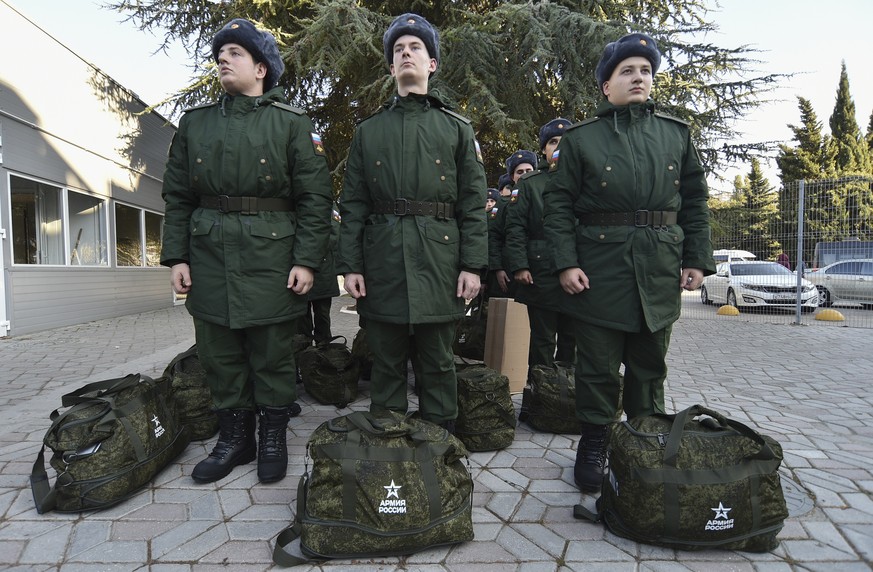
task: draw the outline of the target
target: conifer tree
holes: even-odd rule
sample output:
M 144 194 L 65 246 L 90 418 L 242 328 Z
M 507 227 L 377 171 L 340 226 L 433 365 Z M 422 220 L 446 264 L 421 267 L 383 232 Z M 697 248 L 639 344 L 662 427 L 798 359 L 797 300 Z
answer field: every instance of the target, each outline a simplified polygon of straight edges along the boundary
M 198 81 L 180 92 L 177 103 L 183 107 L 215 99 L 219 91 L 208 45 L 215 32 L 232 17 L 246 17 L 261 23 L 277 36 L 287 69 L 281 80 L 293 103 L 306 109 L 324 136 L 331 166 L 340 172 L 356 122 L 374 112 L 394 91 L 381 46 L 382 34 L 394 16 L 408 11 L 420 13 L 440 30 L 442 60 L 430 87 L 472 121 L 484 153 L 488 180 L 494 184 L 507 155 L 517 148 L 537 149 L 536 132 L 541 124 L 561 115 L 577 121 L 591 116 L 602 97 L 594 79 L 594 70 L 606 43 L 636 29 L 654 35 L 664 55 L 663 72 L 656 77 L 654 97 L 666 112 L 692 122 L 693 135 L 705 164 L 710 170 L 755 150 L 755 144 L 734 146 L 736 120 L 755 107 L 784 74 L 755 75 L 755 51 L 746 47 L 724 48 L 696 39 L 717 28 L 707 18 L 707 8 L 701 0 L 503 1 L 472 0 L 451 2 L 344 0 L 237 0 L 231 3 L 202 0 L 107 0 L 110 7 L 127 15 L 139 28 L 162 34 L 168 40 L 181 40 L 192 56 Z
M 848 76 L 845 61 L 841 66 L 840 78 L 836 96 L 836 101 L 834 109 L 829 121 L 831 133 L 831 140 L 834 147 L 835 169 L 839 174 L 871 174 L 871 165 L 869 149 L 862 137 L 857 121 L 854 102 L 850 93 Z
M 780 242 L 773 237 L 773 231 L 778 216 L 777 195 L 765 177 L 758 160 L 753 158 L 751 162 L 751 169 L 742 186 L 739 190 L 741 210 L 740 231 L 737 236 L 738 248 L 756 253 L 761 258 L 774 258 L 780 250 Z

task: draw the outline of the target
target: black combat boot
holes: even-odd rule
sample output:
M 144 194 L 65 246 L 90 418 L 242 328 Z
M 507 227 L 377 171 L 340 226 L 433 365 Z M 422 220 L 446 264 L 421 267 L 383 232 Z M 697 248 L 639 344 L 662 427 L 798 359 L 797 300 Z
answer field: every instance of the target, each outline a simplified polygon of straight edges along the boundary
M 291 417 L 298 415 L 301 410 L 297 403 L 291 403 L 293 405 L 284 407 L 258 406 L 258 478 L 261 483 L 268 483 L 278 481 L 284 478 L 286 474 L 288 460 L 287 456 L 286 433 L 287 425 Z
M 245 409 L 225 409 L 217 411 L 219 423 L 219 435 L 218 440 L 214 448 L 207 458 L 196 465 L 192 472 L 192 478 L 199 483 L 209 483 L 223 478 L 229 474 L 235 466 L 248 463 L 256 458 L 257 450 L 255 440 L 255 426 L 254 411 Z
M 603 481 L 606 455 L 606 445 L 608 430 L 608 426 L 582 423 L 580 440 L 577 449 L 577 454 L 574 469 L 574 479 L 577 486 L 581 491 L 596 492 L 600 490 Z

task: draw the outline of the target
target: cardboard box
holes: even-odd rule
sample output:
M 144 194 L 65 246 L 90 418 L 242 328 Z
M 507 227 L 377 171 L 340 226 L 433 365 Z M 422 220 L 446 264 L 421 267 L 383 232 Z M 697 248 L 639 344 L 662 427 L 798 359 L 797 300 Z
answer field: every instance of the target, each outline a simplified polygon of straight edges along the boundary
M 510 393 L 521 393 L 527 382 L 528 356 L 530 335 L 530 327 L 526 306 L 508 298 L 493 298 L 489 298 L 484 355 L 484 361 L 487 366 L 507 376 L 510 381 Z

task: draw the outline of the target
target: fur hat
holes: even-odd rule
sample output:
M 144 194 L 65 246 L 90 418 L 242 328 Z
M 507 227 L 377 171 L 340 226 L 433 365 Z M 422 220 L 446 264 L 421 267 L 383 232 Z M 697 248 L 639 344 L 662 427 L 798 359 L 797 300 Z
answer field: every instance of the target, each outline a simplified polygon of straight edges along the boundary
M 565 130 L 571 125 L 570 121 L 564 118 L 556 118 L 542 126 L 539 132 L 539 147 L 542 152 L 544 150 L 546 145 L 551 138 L 562 135 Z
M 519 150 L 510 155 L 506 160 L 507 174 L 511 177 L 516 168 L 521 164 L 526 163 L 530 164 L 535 169 L 537 166 L 537 160 L 536 156 L 532 151 L 526 150 Z
M 651 63 L 653 76 L 657 71 L 661 61 L 661 55 L 654 40 L 651 36 L 640 33 L 632 33 L 606 45 L 605 49 L 597 66 L 595 73 L 599 88 L 602 92 L 604 82 L 608 81 L 616 67 L 625 59 L 636 56 L 644 57 Z
M 389 66 L 393 64 L 393 48 L 398 38 L 404 35 L 412 35 L 421 39 L 428 51 L 429 56 L 439 62 L 440 58 L 439 49 L 439 33 L 425 18 L 413 13 L 406 13 L 395 18 L 383 35 L 383 45 L 386 61 Z
M 498 190 L 494 188 L 491 188 L 487 189 L 487 199 L 495 200 L 495 201 L 499 200 L 500 196 L 500 194 Z
M 498 192 L 503 191 L 501 190 L 507 186 L 512 186 L 513 184 L 512 178 L 509 173 L 504 173 L 499 176 L 497 188 Z
M 258 30 L 253 23 L 244 19 L 238 18 L 230 21 L 214 36 L 212 43 L 212 50 L 213 58 L 217 61 L 221 47 L 229 43 L 235 43 L 246 49 L 252 56 L 256 63 L 264 63 L 267 68 L 267 73 L 264 79 L 264 88 L 265 92 L 277 85 L 278 80 L 284 71 L 285 66 L 280 56 L 277 43 L 273 35 L 266 31 Z

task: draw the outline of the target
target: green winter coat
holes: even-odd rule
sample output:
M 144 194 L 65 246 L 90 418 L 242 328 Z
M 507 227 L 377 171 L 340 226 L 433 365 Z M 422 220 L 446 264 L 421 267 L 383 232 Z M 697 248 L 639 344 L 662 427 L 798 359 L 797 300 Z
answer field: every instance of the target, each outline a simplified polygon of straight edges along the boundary
M 582 321 L 622 331 L 637 332 L 646 327 L 651 331 L 658 331 L 678 319 L 681 307 L 680 273 L 682 267 L 703 269 L 705 275 L 714 273 L 707 201 L 708 190 L 704 173 L 686 123 L 655 112 L 654 102 L 620 106 L 604 103 L 593 118 L 574 125 L 565 132 L 558 147 L 558 160 L 549 176 L 545 193 L 545 222 L 546 236 L 558 271 L 579 266 L 590 279 L 590 289 L 575 295 L 563 293 L 561 303 L 565 312 Z M 678 212 L 678 223 L 661 228 L 625 226 L 577 226 L 578 217 L 586 213 L 634 212 L 641 209 Z
M 340 226 L 340 215 L 338 210 L 332 207 L 331 218 L 331 227 L 328 247 L 315 275 L 315 279 L 312 289 L 306 294 L 306 299 L 310 301 L 333 298 L 340 295 L 335 266 L 336 252 Z
M 487 228 L 484 209 L 486 186 L 484 170 L 469 121 L 449 110 L 436 97 L 411 94 L 405 97 L 394 96 L 375 114 L 359 124 L 351 143 L 340 204 L 342 219 L 339 248 L 338 273 L 363 273 L 367 295 L 357 301 L 357 312 L 365 318 L 392 323 L 437 323 L 455 320 L 463 315 L 465 301 L 456 296 L 458 274 L 462 269 L 478 273 L 487 267 Z M 432 216 L 401 216 L 372 213 L 374 201 L 392 200 L 396 198 L 420 201 L 454 203 L 454 219 L 441 220 Z
M 167 266 L 186 261 L 190 266 L 192 287 L 185 304 L 192 316 L 233 329 L 290 321 L 303 314 L 307 301 L 287 288 L 288 275 L 294 264 L 318 269 L 325 250 L 330 229 L 331 186 L 321 141 L 305 113 L 286 104 L 279 87 L 259 97 L 225 95 L 220 102 L 190 110 L 183 115 L 170 149 L 162 194 L 166 204 L 161 263 Z M 255 214 L 225 213 L 199 206 L 199 197 L 221 195 L 290 198 L 295 206 L 294 212 L 262 211 Z
M 507 271 L 512 275 L 518 271 L 527 269 L 532 273 L 533 285 L 518 284 L 514 299 L 520 303 L 548 310 L 559 311 L 562 291 L 545 237 L 543 225 L 543 194 L 548 176 L 548 164 L 544 164 L 536 171 L 527 173 L 520 178 L 517 185 L 518 190 L 517 201 L 510 204 L 506 215 L 505 238 L 505 258 L 507 262 Z

